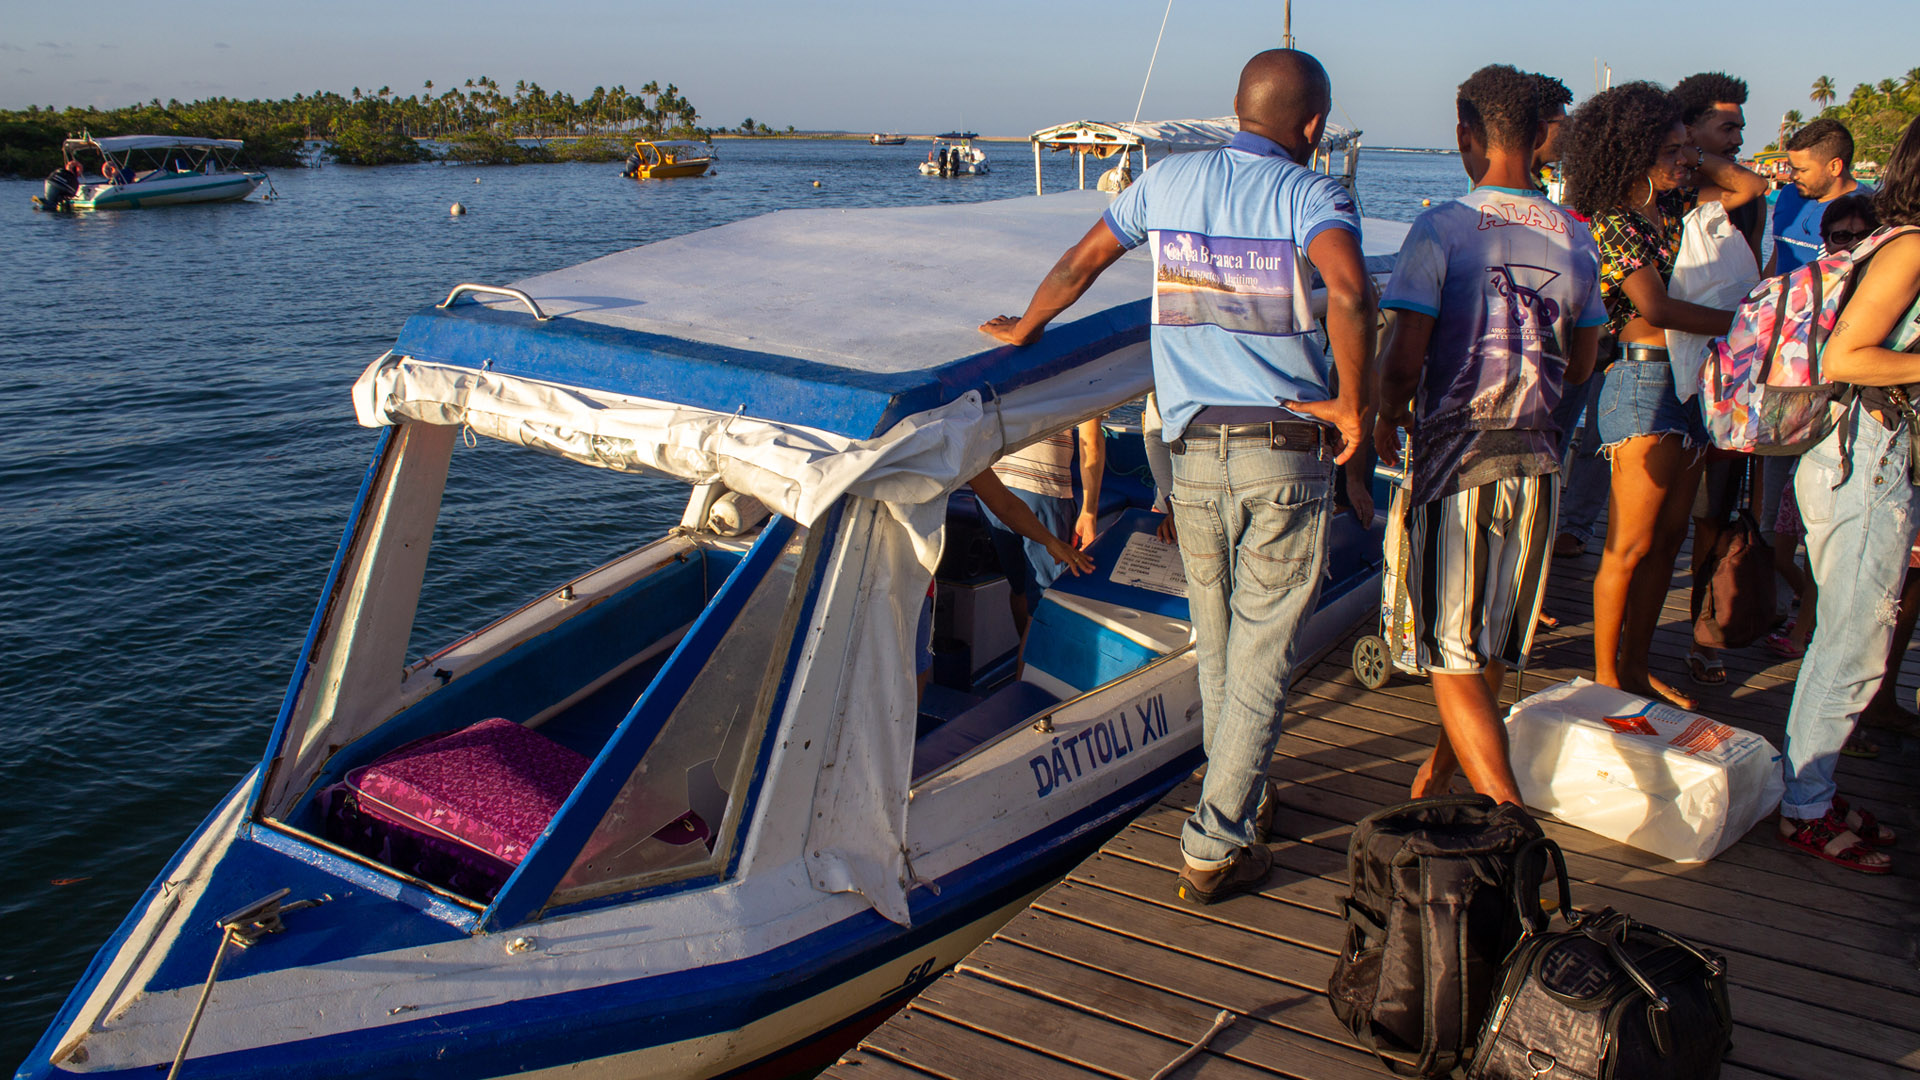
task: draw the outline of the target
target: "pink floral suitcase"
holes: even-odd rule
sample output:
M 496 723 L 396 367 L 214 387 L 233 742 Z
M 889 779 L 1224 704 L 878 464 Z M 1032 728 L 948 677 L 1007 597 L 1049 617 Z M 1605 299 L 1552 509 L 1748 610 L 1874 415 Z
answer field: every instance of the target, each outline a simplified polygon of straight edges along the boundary
M 489 900 L 527 853 L 589 767 L 590 760 L 531 729 L 503 718 L 490 718 L 460 730 L 415 741 L 347 774 L 346 779 L 323 792 L 329 839 L 397 868 L 470 896 Z

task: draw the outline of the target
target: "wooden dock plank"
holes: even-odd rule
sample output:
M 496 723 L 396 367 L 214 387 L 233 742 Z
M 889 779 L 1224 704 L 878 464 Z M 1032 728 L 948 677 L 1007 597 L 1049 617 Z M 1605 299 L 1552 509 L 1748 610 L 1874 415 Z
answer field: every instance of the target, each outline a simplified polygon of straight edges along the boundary
M 1234 996 L 1236 1003 L 1218 1005 L 1177 993 L 1173 984 L 1206 985 L 1223 973 L 1214 964 L 1117 938 L 1101 945 L 1115 951 L 1100 958 L 1105 963 L 1123 962 L 1127 975 L 1003 940 L 990 941 L 963 964 L 964 972 L 1022 987 L 1030 993 L 1072 1003 L 1120 1023 L 1133 1024 L 1189 1045 L 1205 1036 L 1221 1008 L 1237 1017 L 1207 1045 L 1210 1052 L 1246 1064 L 1259 1065 L 1314 1080 L 1372 1080 L 1372 1070 L 1355 1065 L 1347 1046 L 1332 1045 L 1279 1023 L 1291 1011 L 1330 1016 L 1316 994 L 1238 973 L 1249 983 L 1265 984 Z
M 950 974 L 934 981 L 918 997 L 915 1008 L 1035 1051 L 1109 1076 L 1143 1080 L 1185 1050 L 1185 1044 L 1103 1019 L 1093 1012 L 1028 995 L 1006 985 L 960 974 Z
M 1021 1045 L 948 1021 L 915 1005 L 896 1014 L 864 1040 L 859 1048 L 943 1080 L 971 1080 L 1018 1077 L 1028 1080 L 1087 1080 L 1105 1075 L 1030 1050 Z M 844 1071 L 844 1061 L 830 1068 L 826 1074 L 848 1078 L 858 1074 Z
M 1346 667 L 1351 638 L 1297 677 L 1271 770 L 1280 796 L 1274 874 L 1260 893 L 1197 909 L 1175 897 L 1179 831 L 1198 790 L 1197 779 L 1176 787 L 824 1075 L 835 1080 L 993 1080 L 1098 1077 L 1144 1080 L 1205 1034 L 1222 1008 L 1236 1017 L 1178 1076 L 1357 1080 L 1388 1075 L 1333 1017 L 1323 993 L 1343 931 L 1347 838 L 1359 817 L 1400 800 L 1437 735 L 1438 713 L 1428 681 L 1401 675 L 1377 692 L 1362 688 Z M 1892 876 L 1854 874 L 1786 849 L 1765 821 L 1709 863 L 1680 865 L 1546 818 L 1541 825 L 1564 848 L 1580 907 L 1614 906 L 1726 953 L 1736 1020 L 1734 1047 L 1721 1074 L 1727 1080 L 1920 1078 L 1920 844 L 1919 748 L 1901 735 L 1884 734 L 1882 759 L 1842 761 L 1840 786 L 1902 832 Z M 1752 650 L 1726 650 L 1727 685 L 1697 688 L 1686 679 L 1688 584 L 1685 555 L 1654 640 L 1653 670 L 1700 700 L 1700 712 L 1781 742 L 1798 666 Z M 1538 635 L 1524 693 L 1591 672 L 1592 575 L 1597 555 L 1557 561 L 1545 604 L 1561 624 Z M 1920 683 L 1920 653 L 1909 651 L 1896 675 L 1905 706 Z
M 841 1058 L 836 1067 L 842 1070 L 846 1075 L 857 1076 L 863 1080 L 929 1080 L 933 1075 L 871 1052 L 863 1048 L 856 1048 Z

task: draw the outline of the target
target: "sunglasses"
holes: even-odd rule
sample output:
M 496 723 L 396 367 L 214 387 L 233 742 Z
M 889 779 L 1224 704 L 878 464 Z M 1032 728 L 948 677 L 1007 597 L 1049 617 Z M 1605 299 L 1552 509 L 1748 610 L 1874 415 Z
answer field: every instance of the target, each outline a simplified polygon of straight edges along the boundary
M 1844 230 L 1834 230 L 1824 235 L 1824 242 L 1830 247 L 1842 246 L 1850 247 L 1867 236 L 1869 232 L 1856 232 Z

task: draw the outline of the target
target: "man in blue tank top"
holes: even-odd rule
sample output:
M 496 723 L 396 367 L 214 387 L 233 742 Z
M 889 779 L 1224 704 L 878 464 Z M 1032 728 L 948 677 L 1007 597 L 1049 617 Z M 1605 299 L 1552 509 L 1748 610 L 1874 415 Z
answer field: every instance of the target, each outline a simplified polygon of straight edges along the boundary
M 1150 331 L 1156 388 L 1175 475 L 1170 507 L 1177 526 L 1194 628 L 1208 768 L 1196 810 L 1183 829 L 1179 896 L 1201 905 L 1258 888 L 1272 867 L 1265 840 L 1273 809 L 1265 772 L 1278 738 L 1297 631 L 1315 608 L 1325 559 L 1333 467 L 1353 460 L 1366 431 L 1377 301 L 1361 255 L 1359 216 L 1352 197 L 1336 180 L 1303 167 L 1323 134 L 1332 96 L 1326 71 L 1312 56 L 1294 50 L 1271 50 L 1252 57 L 1241 73 L 1234 104 L 1241 131 L 1224 149 L 1165 157 L 1128 188 L 1043 280 L 1023 316 L 993 318 L 980 329 L 1010 344 L 1029 344 L 1112 263 L 1141 242 L 1151 244 L 1155 275 Z M 1331 364 L 1314 336 L 1317 324 L 1309 303 L 1316 268 L 1326 285 Z M 1355 502 L 1371 518 L 1367 477 L 1349 473 Z

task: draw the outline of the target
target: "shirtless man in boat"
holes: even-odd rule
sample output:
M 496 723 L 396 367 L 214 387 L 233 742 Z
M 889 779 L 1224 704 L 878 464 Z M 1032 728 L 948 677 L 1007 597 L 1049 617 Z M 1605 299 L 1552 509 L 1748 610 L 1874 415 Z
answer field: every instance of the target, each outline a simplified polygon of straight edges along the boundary
M 1195 632 L 1208 767 L 1196 811 L 1183 827 L 1179 896 L 1200 905 L 1259 888 L 1272 868 L 1266 841 L 1275 801 L 1265 773 L 1279 734 L 1297 632 L 1314 608 L 1323 571 L 1334 467 L 1349 464 L 1349 490 L 1364 521 L 1373 517 L 1362 447 L 1369 418 L 1377 298 L 1363 263 L 1358 208 L 1336 180 L 1305 167 L 1324 130 L 1331 99 L 1329 76 L 1314 57 L 1295 50 L 1272 50 L 1253 56 L 1241 73 L 1234 104 L 1241 131 L 1225 148 L 1164 158 L 1127 189 L 1042 281 L 1022 317 L 994 317 L 979 329 L 1011 345 L 1029 344 L 1128 249 L 1148 241 L 1156 258 L 1156 321 L 1151 331 L 1155 384 L 1175 473 L 1172 499 Z M 1308 281 L 1297 275 L 1302 251 L 1326 282 L 1331 365 L 1314 340 Z

